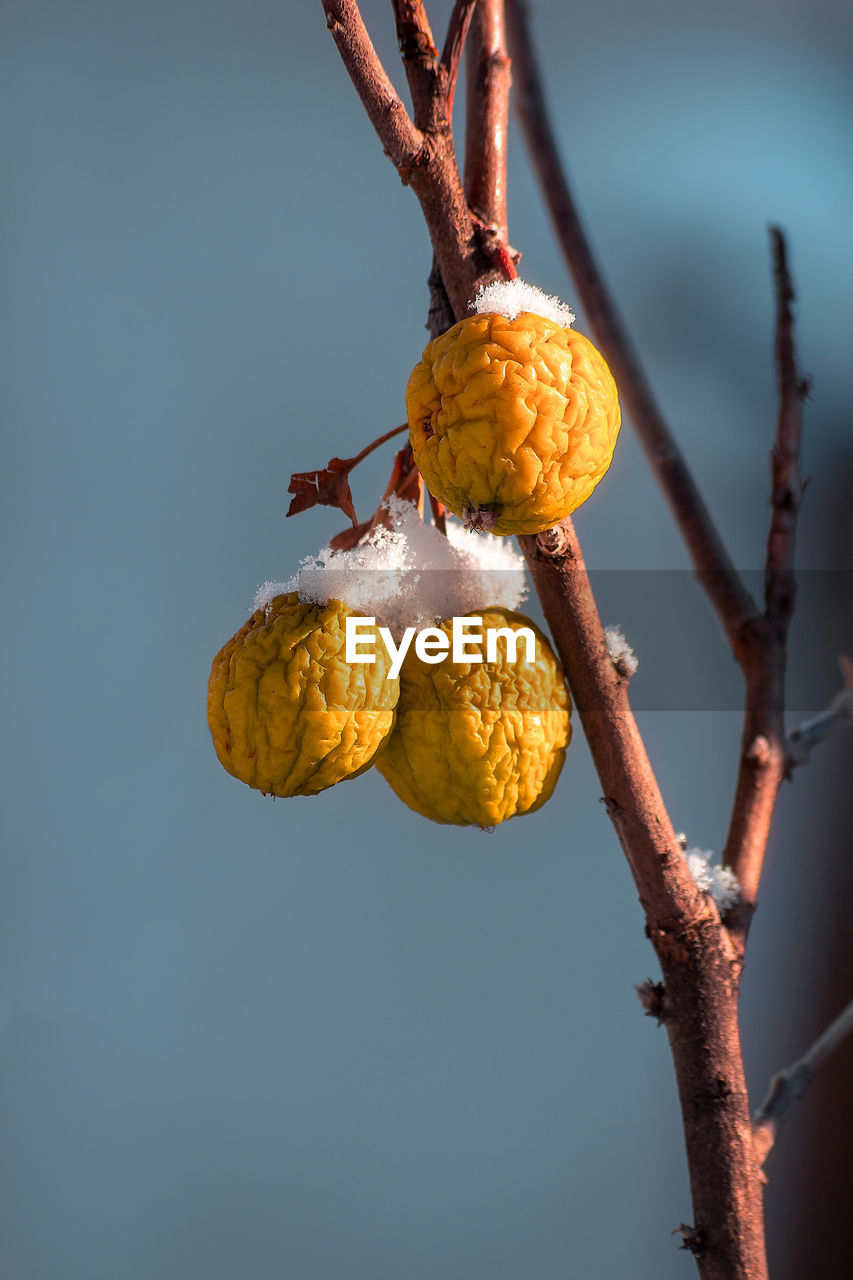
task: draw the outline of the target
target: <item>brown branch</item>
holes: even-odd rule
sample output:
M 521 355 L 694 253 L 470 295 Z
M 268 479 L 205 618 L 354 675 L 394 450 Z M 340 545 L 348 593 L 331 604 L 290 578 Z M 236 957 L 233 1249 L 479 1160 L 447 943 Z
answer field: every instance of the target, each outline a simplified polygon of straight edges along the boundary
M 417 162 L 424 144 L 423 136 L 414 126 L 381 63 L 364 25 L 357 4 L 352 0 L 322 0 L 327 24 L 368 116 L 387 154 L 401 175 Z
M 546 533 L 519 537 L 550 629 L 568 675 L 585 734 L 604 792 L 604 802 L 628 858 L 648 919 L 653 928 L 676 919 L 685 927 L 697 916 L 699 897 L 671 824 L 628 702 L 628 680 L 620 674 L 612 661 L 572 522 L 568 519 Z
M 356 455 L 350 461 L 350 467 L 352 468 L 363 460 L 383 444 L 395 436 L 402 433 L 408 429 L 408 424 L 404 423 L 391 429 L 367 445 Z
M 399 48 L 412 98 L 414 121 L 417 128 L 425 132 L 435 127 L 436 99 L 435 87 L 438 64 L 438 57 L 429 23 L 422 0 L 392 0 Z
M 722 624 L 736 656 L 740 659 L 743 627 L 759 616 L 756 606 L 737 573 L 687 465 L 655 399 L 620 314 L 597 263 L 582 224 L 560 157 L 539 75 L 522 0 L 507 0 L 507 26 L 520 119 L 560 244 L 598 342 L 608 362 L 635 429 L 688 548 L 699 579 Z
M 445 76 L 444 91 L 447 121 L 451 121 L 457 79 L 462 50 L 477 0 L 455 0 L 454 8 L 452 12 L 441 57 L 441 66 Z
M 746 663 L 746 704 L 736 785 L 727 839 L 722 855 L 722 863 L 732 869 L 741 887 L 741 901 L 727 914 L 726 921 L 742 951 L 755 907 L 763 862 L 779 788 L 786 775 L 787 757 L 783 720 L 785 657 L 784 649 L 774 644 L 766 622 L 755 628 Z
M 746 676 L 746 705 L 738 775 L 723 863 L 731 867 L 741 885 L 742 899 L 728 920 L 742 948 L 756 901 L 778 791 L 788 771 L 789 761 L 784 721 L 787 632 L 794 605 L 793 557 L 796 522 L 802 491 L 799 469 L 801 430 L 801 403 L 806 388 L 797 371 L 792 309 L 793 289 L 787 266 L 784 237 L 778 228 L 771 228 L 776 298 L 776 357 L 780 404 L 772 460 L 772 512 L 765 567 L 765 615 L 746 635 L 742 663 Z
M 627 682 L 611 660 L 573 527 L 566 521 L 545 534 L 520 539 L 548 623 L 563 664 L 604 793 L 604 801 L 634 876 L 665 981 L 657 1007 L 662 1010 L 673 1056 L 681 1104 L 695 1218 L 693 1237 L 702 1241 L 696 1260 L 702 1280 L 763 1280 L 766 1276 L 761 1195 L 737 1022 L 737 966 L 735 953 L 709 899 L 695 889 L 628 703 Z
M 772 515 L 767 543 L 765 597 L 767 619 L 785 630 L 793 612 L 795 597 L 793 566 L 796 525 L 803 492 L 803 484 L 799 466 L 802 426 L 802 403 L 809 386 L 798 373 L 792 305 L 795 295 L 788 268 L 785 238 L 780 228 L 771 226 L 770 233 L 772 246 L 777 304 L 777 325 L 775 347 L 779 401 L 779 409 L 775 444 L 771 455 L 772 477 Z
M 507 52 L 503 0 L 480 0 L 473 17 L 467 50 L 466 132 L 465 139 L 465 189 L 469 205 L 494 248 L 507 243 L 506 172 L 507 137 L 511 79 L 510 60 Z
M 780 1130 L 790 1110 L 801 1099 L 823 1062 L 853 1030 L 853 1002 L 852 1000 L 803 1056 L 773 1077 L 768 1093 L 753 1122 L 755 1144 L 759 1162 L 763 1165 L 774 1145 Z
M 378 60 L 365 29 L 355 0 L 323 0 L 328 23 L 347 69 L 379 137 L 405 183 L 411 186 L 420 202 L 446 292 L 456 318 L 464 317 L 481 281 L 497 274 L 476 238 L 473 223 L 461 185 L 451 133 L 445 121 L 425 134 L 415 130 Z

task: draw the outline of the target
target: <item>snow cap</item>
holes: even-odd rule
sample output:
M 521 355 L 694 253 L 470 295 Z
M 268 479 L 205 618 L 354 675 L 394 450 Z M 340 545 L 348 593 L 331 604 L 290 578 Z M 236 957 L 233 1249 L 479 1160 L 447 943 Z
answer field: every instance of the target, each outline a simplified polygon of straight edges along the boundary
M 576 319 L 572 310 L 557 297 L 547 295 L 535 286 L 517 278 L 509 281 L 497 281 L 485 286 L 481 286 L 470 308 L 479 314 L 497 313 L 513 320 L 519 313 L 528 312 L 549 319 L 563 328 L 570 328 Z

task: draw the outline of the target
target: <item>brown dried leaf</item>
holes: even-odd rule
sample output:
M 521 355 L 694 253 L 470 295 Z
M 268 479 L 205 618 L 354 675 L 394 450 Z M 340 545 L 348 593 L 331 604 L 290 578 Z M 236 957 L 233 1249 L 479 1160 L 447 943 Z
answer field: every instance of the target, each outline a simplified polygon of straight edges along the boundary
M 293 474 L 287 491 L 294 495 L 286 516 L 296 515 L 316 505 L 324 505 L 339 508 L 350 518 L 355 528 L 358 524 L 348 480 L 348 472 L 356 460 L 335 458 L 331 459 L 326 469 Z

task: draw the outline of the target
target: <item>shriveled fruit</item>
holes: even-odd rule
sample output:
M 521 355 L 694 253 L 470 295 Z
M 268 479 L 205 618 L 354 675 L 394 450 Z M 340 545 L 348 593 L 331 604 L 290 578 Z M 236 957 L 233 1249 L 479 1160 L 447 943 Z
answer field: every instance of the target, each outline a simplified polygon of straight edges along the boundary
M 391 662 L 374 627 L 374 664 L 345 662 L 345 621 L 354 612 L 338 600 L 319 605 L 301 602 L 296 593 L 276 596 L 265 609 L 258 609 L 239 631 L 213 660 L 208 692 L 208 720 L 218 758 L 229 773 L 256 789 L 278 796 L 313 795 L 369 767 L 378 748 L 392 729 L 400 682 L 388 678 Z M 367 624 L 362 624 L 363 635 L 371 635 Z
M 499 637 L 496 661 L 424 663 L 411 648 L 402 666 L 396 727 L 375 759 L 376 767 L 407 806 L 438 823 L 491 827 L 511 817 L 537 810 L 553 793 L 571 734 L 569 695 L 560 665 L 543 634 L 522 614 L 495 608 L 476 614 L 482 618 L 482 630 L 530 628 L 535 638 L 533 661 L 528 661 L 523 639 L 513 657 L 504 639 Z M 452 624 L 447 620 L 439 626 L 450 637 Z
M 586 500 L 610 464 L 620 424 L 618 392 L 606 362 L 588 338 L 545 317 L 524 310 L 513 318 L 490 312 L 468 316 L 429 344 L 410 377 L 406 397 L 411 444 L 417 464 L 431 493 L 473 527 L 499 534 L 533 534 L 554 526 Z

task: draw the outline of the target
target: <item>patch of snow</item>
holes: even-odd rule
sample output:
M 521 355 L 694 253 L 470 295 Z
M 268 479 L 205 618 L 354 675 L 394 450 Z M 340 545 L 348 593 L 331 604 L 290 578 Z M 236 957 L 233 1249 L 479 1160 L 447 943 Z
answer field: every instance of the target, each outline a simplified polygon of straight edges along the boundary
M 413 505 L 394 496 L 387 502 L 393 528 L 377 527 L 368 541 L 344 552 L 325 547 L 302 561 L 296 573 L 285 582 L 265 582 L 256 593 L 253 609 L 266 608 L 276 595 L 296 591 L 302 601 L 324 604 L 331 599 L 343 600 L 353 611 L 373 617 L 399 637 L 407 626 L 419 628 L 441 620 L 496 606 L 515 611 L 528 593 L 523 557 L 514 551 L 508 539 L 473 533 L 448 517 L 446 538 L 433 526 L 422 521 Z
M 639 662 L 632 648 L 619 627 L 611 626 L 605 628 L 605 635 L 609 654 L 614 664 L 623 675 L 632 676 L 637 671 Z
M 738 902 L 740 895 L 740 885 L 730 868 L 712 864 L 713 852 L 690 847 L 685 850 L 685 857 L 690 874 L 698 888 L 712 897 L 722 913 Z
M 498 281 L 480 288 L 470 308 L 480 314 L 498 313 L 512 320 L 521 312 L 528 312 L 550 319 L 563 328 L 570 328 L 576 319 L 571 309 L 556 296 L 546 294 L 535 286 L 517 278 L 510 281 Z

